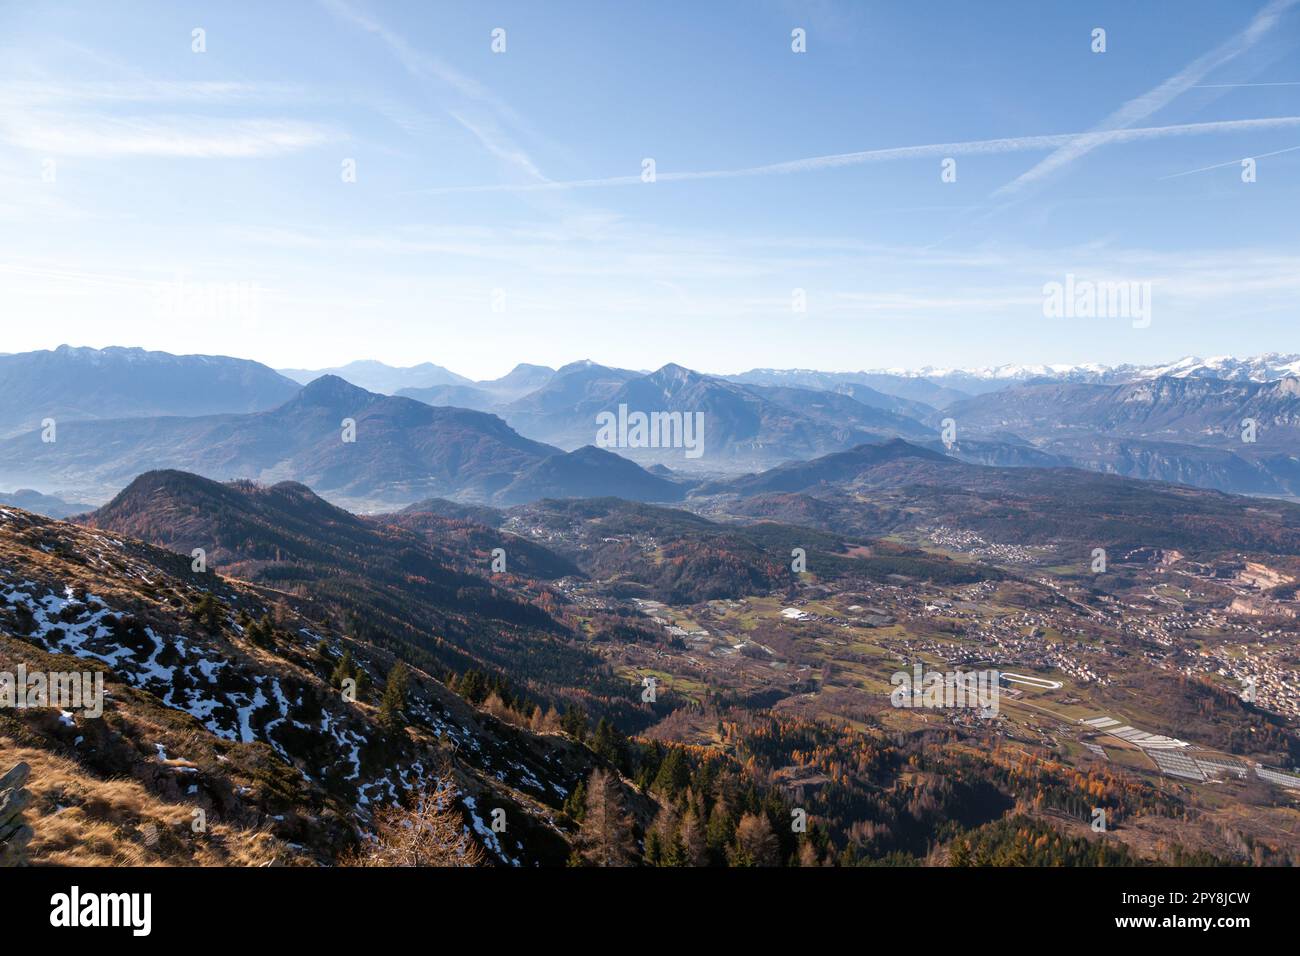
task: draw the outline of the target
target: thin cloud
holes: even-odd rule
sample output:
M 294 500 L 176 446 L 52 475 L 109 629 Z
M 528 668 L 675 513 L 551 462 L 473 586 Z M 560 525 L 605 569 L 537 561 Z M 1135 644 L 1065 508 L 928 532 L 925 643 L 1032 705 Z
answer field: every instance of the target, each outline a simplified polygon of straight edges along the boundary
M 13 81 L 0 83 L 0 104 L 30 108 L 37 105 L 73 102 L 82 103 L 145 102 L 231 102 L 299 99 L 306 95 L 303 87 L 294 84 L 226 81 L 164 81 L 142 80 L 127 82 L 77 82 Z
M 203 115 L 193 111 L 208 105 L 302 98 L 303 88 L 291 84 L 218 81 L 136 80 L 120 82 L 11 81 L 0 84 L 0 141 L 47 155 L 104 157 L 147 156 L 178 158 L 248 158 L 282 155 L 342 138 L 328 125 L 276 117 L 233 118 Z M 99 108 L 117 109 L 121 104 L 171 104 L 183 111 L 172 114 L 118 115 Z
M 108 158 L 128 156 L 149 156 L 179 158 L 250 158 L 280 155 L 320 145 L 340 137 L 328 127 L 306 122 L 277 119 L 228 120 L 202 116 L 140 117 L 109 117 L 30 112 L 0 118 L 0 139 L 24 149 L 55 156 L 82 156 Z

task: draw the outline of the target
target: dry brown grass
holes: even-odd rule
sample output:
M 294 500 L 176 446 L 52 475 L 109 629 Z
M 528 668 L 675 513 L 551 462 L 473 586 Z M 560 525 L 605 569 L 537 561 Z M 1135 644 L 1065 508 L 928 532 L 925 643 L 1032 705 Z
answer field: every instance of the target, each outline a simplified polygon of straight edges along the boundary
M 264 866 L 302 863 L 302 857 L 266 831 L 240 829 L 207 820 L 206 832 L 193 832 L 193 806 L 159 800 L 133 779 L 99 780 L 74 762 L 40 749 L 19 746 L 10 738 L 0 737 L 0 763 L 26 762 L 32 767 L 27 788 L 34 798 L 25 816 L 35 833 L 27 852 L 31 865 L 64 866 Z

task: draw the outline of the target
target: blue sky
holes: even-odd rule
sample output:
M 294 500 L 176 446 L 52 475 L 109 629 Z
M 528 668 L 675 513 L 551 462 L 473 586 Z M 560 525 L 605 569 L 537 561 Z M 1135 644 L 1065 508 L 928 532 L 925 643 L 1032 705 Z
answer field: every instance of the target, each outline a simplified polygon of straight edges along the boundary
M 399 365 L 431 360 L 473 377 L 498 375 L 520 360 L 556 365 L 579 358 L 639 369 L 674 362 L 717 373 L 761 366 L 839 369 L 1075 362 L 1157 362 L 1182 356 L 1300 351 L 1296 210 L 1300 205 L 1300 2 L 1153 0 L 1146 2 L 903 2 L 421 3 L 327 0 L 277 3 L 0 3 L 0 350 L 112 344 L 246 356 L 280 367 L 321 367 L 369 357 Z M 1045 318 L 1042 286 L 1066 278 L 1151 283 L 1151 325 L 1116 318 Z M 1242 158 L 1256 157 L 1256 182 L 1242 183 Z M 792 29 L 806 30 L 806 53 L 791 51 Z M 1091 52 L 1095 27 L 1106 29 L 1106 52 Z M 943 159 L 956 160 L 956 182 L 941 181 Z M 655 160 L 656 182 L 642 182 L 644 159 Z M 495 28 L 505 29 L 505 52 L 491 50 Z M 203 29 L 206 52 L 194 53 L 194 29 Z

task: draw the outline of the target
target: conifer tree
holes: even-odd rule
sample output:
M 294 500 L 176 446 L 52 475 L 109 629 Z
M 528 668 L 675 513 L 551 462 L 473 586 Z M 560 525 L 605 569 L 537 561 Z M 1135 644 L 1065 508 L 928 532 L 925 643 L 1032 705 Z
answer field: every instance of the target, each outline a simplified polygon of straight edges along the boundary
M 587 789 L 585 781 L 580 780 L 573 790 L 566 799 L 564 805 L 564 810 L 567 815 L 577 822 L 581 822 L 585 818 Z
M 353 662 L 350 650 L 345 649 L 343 653 L 331 675 L 331 684 L 336 688 L 341 687 L 344 680 L 352 677 L 353 667 Z
M 753 814 L 743 814 L 736 830 L 735 844 L 731 854 L 733 866 L 775 866 L 779 861 L 779 844 L 767 816 L 761 813 Z
M 679 835 L 679 816 L 671 804 L 665 804 L 661 808 L 647 837 L 647 856 L 650 863 L 657 866 L 678 867 L 686 865 L 685 853 Z
M 594 752 L 603 759 L 621 769 L 626 769 L 626 753 L 627 741 L 609 721 L 602 717 L 598 723 L 591 745 Z
M 587 734 L 588 722 L 586 713 L 575 705 L 569 705 L 561 719 L 561 728 L 572 737 L 580 742 L 584 742 Z
M 487 855 L 468 833 L 461 815 L 454 807 L 455 792 L 450 786 L 445 786 L 438 790 L 421 793 L 411 809 L 391 805 L 375 812 L 373 835 L 360 850 L 345 857 L 341 862 L 346 866 L 375 867 L 467 867 L 487 865 Z
M 409 680 L 409 670 L 403 662 L 399 661 L 390 669 L 381 701 L 379 717 L 383 726 L 391 732 L 405 726 L 406 691 Z
M 679 837 L 686 866 L 698 867 L 708 866 L 709 861 L 709 853 L 703 825 L 695 808 L 688 806 L 687 810 L 683 813 L 679 830 Z
M 653 789 L 669 797 L 674 797 L 686 787 L 690 779 L 690 767 L 684 752 L 680 747 L 671 747 L 665 756 L 654 781 Z
M 208 631 L 215 631 L 220 626 L 225 608 L 212 594 L 205 592 L 197 600 L 191 612 L 193 619 Z
M 817 848 L 813 841 L 805 838 L 800 841 L 797 853 L 797 865 L 800 867 L 816 867 L 820 865 L 820 860 Z
M 586 812 L 576 842 L 577 853 L 583 864 L 595 866 L 629 866 L 637 860 L 631 821 L 624 807 L 622 788 L 617 775 L 596 768 L 592 773 L 587 784 Z
M 731 844 L 735 833 L 735 822 L 732 816 L 732 812 L 725 798 L 720 797 L 714 804 L 705 829 L 705 838 L 710 851 L 715 860 L 722 861 Z

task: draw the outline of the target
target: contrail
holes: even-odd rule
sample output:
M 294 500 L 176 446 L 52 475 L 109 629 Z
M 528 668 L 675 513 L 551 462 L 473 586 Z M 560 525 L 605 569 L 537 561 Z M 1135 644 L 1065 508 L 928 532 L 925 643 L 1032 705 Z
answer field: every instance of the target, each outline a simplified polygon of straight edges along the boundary
M 1238 159 L 1160 177 L 1159 180 L 1167 180 L 1210 170 L 1239 165 L 1246 156 Z M 1300 150 L 1300 145 L 1248 157 L 1255 159 L 1264 158 Z
M 547 178 L 524 150 L 508 135 L 495 127 L 498 119 L 520 130 L 527 130 L 527 124 L 516 111 L 482 84 L 439 58 L 419 51 L 410 45 L 404 37 L 363 13 L 344 0 L 319 0 L 324 6 L 338 16 L 375 36 L 386 45 L 406 72 L 421 81 L 435 80 L 451 87 L 468 100 L 482 107 L 491 123 L 471 119 L 462 112 L 448 111 L 453 118 L 464 127 L 491 153 L 506 162 L 511 163 L 538 182 L 546 182 Z
M 994 197 L 1008 195 L 1069 165 L 1081 158 L 1105 141 L 1096 139 L 1100 135 L 1125 128 L 1145 119 L 1171 103 L 1184 92 L 1198 84 L 1208 74 L 1242 54 L 1273 29 L 1284 12 L 1300 0 L 1272 0 L 1252 20 L 1246 29 L 1195 60 L 1179 72 L 1148 92 L 1127 102 L 1096 126 L 1092 132 L 1080 136 L 996 191 Z
M 1300 115 L 1266 118 L 1218 121 L 1084 133 L 1065 133 L 907 146 L 825 155 L 777 163 L 732 169 L 696 171 L 661 172 L 656 175 L 656 182 L 739 178 L 816 171 L 894 160 L 965 155 L 990 155 L 1056 149 L 1085 138 L 1089 138 L 1090 147 L 1183 136 L 1300 126 Z M 486 192 L 520 192 L 607 187 L 642 184 L 639 174 L 592 179 L 527 183 L 437 187 L 421 191 L 436 194 Z
M 1241 88 L 1250 87 L 1275 87 L 1300 86 L 1300 81 L 1280 81 L 1278 82 L 1238 83 L 1208 84 L 1198 84 L 1192 88 L 1205 89 Z

